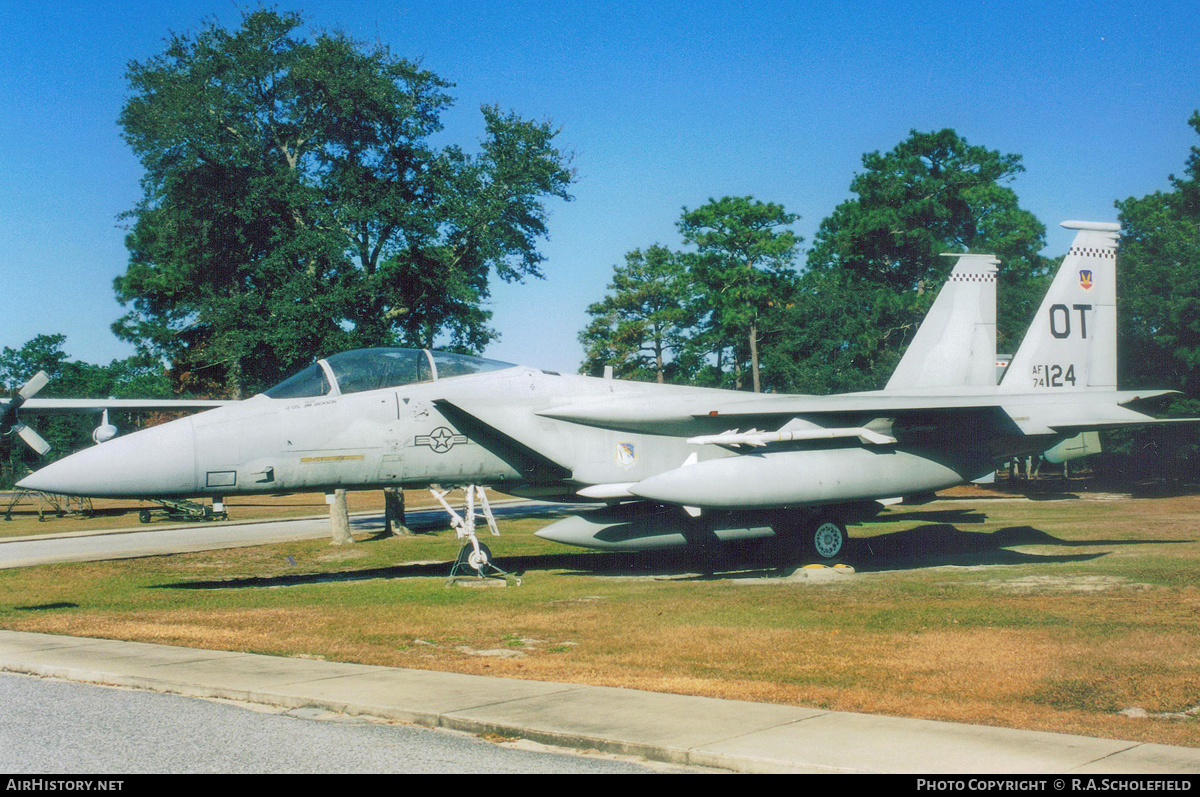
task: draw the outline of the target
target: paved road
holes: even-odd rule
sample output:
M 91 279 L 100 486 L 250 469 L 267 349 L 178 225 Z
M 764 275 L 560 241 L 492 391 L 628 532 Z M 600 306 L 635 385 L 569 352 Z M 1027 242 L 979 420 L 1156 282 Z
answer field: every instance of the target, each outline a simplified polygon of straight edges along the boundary
M 750 772 L 1031 773 L 1200 775 L 1200 749 L 892 717 L 555 682 L 530 681 L 233 652 L 0 630 L 0 671 L 195 697 L 246 701 L 279 707 L 285 721 L 315 710 L 377 718 L 475 734 L 490 733 L 583 750 L 598 750 L 676 764 Z M 20 704 L 0 691 L 0 731 L 21 744 L 21 734 L 39 734 L 42 722 L 65 723 L 68 735 L 78 715 L 94 711 L 88 704 L 51 703 L 54 716 L 8 732 L 9 706 Z M 139 733 L 136 718 L 129 729 L 114 725 L 111 734 Z M 28 699 L 17 716 L 33 711 L 39 700 Z M 182 738 L 171 744 L 210 744 Z M 101 709 L 103 726 L 114 712 Z M 169 729 L 160 732 L 164 739 L 175 739 Z M 304 741 L 282 742 L 283 750 Z M 216 739 L 227 732 L 205 732 Z M 0 734 L 0 751 L 9 740 Z
M 10 775 L 82 773 L 124 774 L 151 773 L 550 773 L 594 774 L 654 772 L 651 768 L 627 761 L 544 752 L 493 744 L 465 734 L 346 718 L 316 709 L 253 711 L 237 705 L 163 694 L 6 674 L 0 676 L 0 771 Z
M 93 561 L 248 546 L 329 537 L 330 523 L 327 517 L 246 523 L 224 522 L 193 523 L 181 526 L 138 528 L 100 532 L 72 532 L 64 534 L 0 539 L 0 569 L 63 562 Z M 564 506 L 529 500 L 493 504 L 493 511 L 499 518 L 562 510 Z M 408 511 L 406 520 L 413 529 L 448 524 L 445 512 L 439 509 Z M 351 530 L 364 533 L 383 529 L 383 515 L 376 513 L 359 514 L 351 516 Z

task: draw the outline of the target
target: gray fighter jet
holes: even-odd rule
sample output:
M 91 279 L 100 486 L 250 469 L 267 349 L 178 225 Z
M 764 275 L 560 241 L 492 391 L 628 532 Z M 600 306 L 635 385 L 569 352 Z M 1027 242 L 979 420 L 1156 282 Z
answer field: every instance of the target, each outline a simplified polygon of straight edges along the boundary
M 984 476 L 1010 458 L 1046 450 L 1085 431 L 1158 422 L 1126 405 L 1170 391 L 1116 390 L 1115 224 L 1064 221 L 1077 235 L 1001 384 L 995 384 L 995 260 L 989 256 L 963 255 L 885 390 L 829 396 L 771 395 L 566 375 L 475 357 L 412 349 L 372 349 L 347 352 L 323 359 L 259 396 L 104 442 L 54 463 L 21 480 L 19 487 L 75 495 L 135 497 L 190 497 L 348 488 L 409 487 L 466 487 L 472 503 L 485 484 L 513 494 L 605 504 L 550 525 L 538 535 L 562 543 L 596 548 L 637 550 L 779 535 L 795 540 L 826 561 L 838 558 L 846 541 L 846 524 L 878 511 L 884 504 L 917 497 Z M 474 532 L 474 506 L 455 524 L 474 550 L 473 567 L 487 563 Z

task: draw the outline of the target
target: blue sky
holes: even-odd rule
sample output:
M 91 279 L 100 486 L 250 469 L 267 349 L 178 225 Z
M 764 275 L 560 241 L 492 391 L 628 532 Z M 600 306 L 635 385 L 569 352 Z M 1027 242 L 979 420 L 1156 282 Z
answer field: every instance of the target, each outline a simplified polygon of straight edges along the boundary
M 796 227 L 809 243 L 820 221 L 843 199 L 864 152 L 891 149 L 914 130 L 955 129 L 971 143 L 1023 156 L 1026 171 L 1012 184 L 1023 204 L 1049 227 L 1047 255 L 1065 252 L 1071 235 L 1057 226 L 1064 219 L 1115 220 L 1114 200 L 1168 188 L 1168 174 L 1181 172 L 1190 147 L 1200 143 L 1186 121 L 1200 103 L 1200 6 L 1194 2 L 1127 3 L 965 2 L 745 2 L 343 2 L 311 0 L 277 7 L 304 12 L 312 29 L 332 28 L 387 45 L 454 83 L 455 108 L 445 116 L 445 139 L 471 146 L 482 134 L 479 106 L 488 102 L 561 127 L 560 143 L 575 154 L 574 202 L 550 204 L 550 239 L 542 244 L 546 280 L 495 286 L 491 310 L 502 338 L 485 352 L 491 357 L 573 372 L 582 357 L 576 337 L 625 252 L 657 243 L 679 246 L 675 224 L 682 210 L 724 195 L 752 195 L 801 215 Z M 0 3 L 0 346 L 18 347 L 37 334 L 62 332 L 70 357 L 100 363 L 132 353 L 108 328 L 124 311 L 113 298 L 112 281 L 128 263 L 118 216 L 137 203 L 140 171 L 115 122 L 126 98 L 125 65 L 162 52 L 168 32 L 196 31 L 207 18 L 235 28 L 241 13 L 230 1 Z

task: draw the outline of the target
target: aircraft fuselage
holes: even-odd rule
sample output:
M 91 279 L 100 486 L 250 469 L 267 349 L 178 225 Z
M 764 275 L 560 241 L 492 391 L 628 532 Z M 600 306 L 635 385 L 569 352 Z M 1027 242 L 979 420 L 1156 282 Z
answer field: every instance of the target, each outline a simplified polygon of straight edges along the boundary
M 451 486 L 482 483 L 515 490 L 557 491 L 567 498 L 588 485 L 642 485 L 641 498 L 728 509 L 791 506 L 896 496 L 939 489 L 986 473 L 999 453 L 988 449 L 982 436 L 957 434 L 948 441 L 920 426 L 895 445 L 865 447 L 847 440 L 770 448 L 769 453 L 746 456 L 727 446 L 690 444 L 681 433 L 720 431 L 726 419 L 696 416 L 686 429 L 664 426 L 662 435 L 640 428 L 621 429 L 548 417 L 557 407 L 589 407 L 593 402 L 692 403 L 698 408 L 750 397 L 746 393 L 553 374 L 520 366 L 498 371 L 347 394 L 275 399 L 264 395 L 111 440 L 53 464 L 29 478 L 33 488 L 101 497 L 160 497 L 217 496 L 346 488 Z

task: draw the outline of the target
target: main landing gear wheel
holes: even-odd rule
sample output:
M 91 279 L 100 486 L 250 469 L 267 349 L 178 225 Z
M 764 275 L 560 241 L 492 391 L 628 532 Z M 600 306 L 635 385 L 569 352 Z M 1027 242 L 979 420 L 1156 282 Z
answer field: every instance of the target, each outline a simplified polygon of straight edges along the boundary
M 809 527 L 808 538 L 812 551 L 820 558 L 824 560 L 831 560 L 836 558 L 843 552 L 847 539 L 846 528 L 839 522 L 830 517 L 817 518 Z

